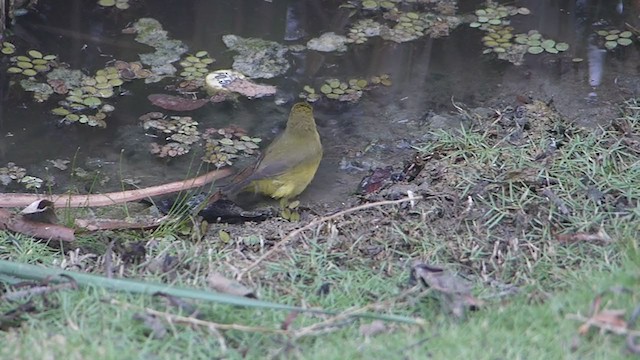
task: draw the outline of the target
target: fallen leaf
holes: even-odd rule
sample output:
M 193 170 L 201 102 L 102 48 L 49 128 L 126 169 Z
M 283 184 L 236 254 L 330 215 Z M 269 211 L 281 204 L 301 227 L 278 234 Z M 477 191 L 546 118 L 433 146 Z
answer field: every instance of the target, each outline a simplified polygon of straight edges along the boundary
M 482 301 L 471 296 L 471 287 L 468 282 L 456 275 L 439 267 L 422 263 L 415 263 L 412 268 L 412 276 L 417 279 L 420 279 L 424 285 L 444 295 L 445 302 L 455 317 L 462 317 L 467 308 L 474 310 L 482 306 Z
M 251 298 L 256 298 L 254 291 L 236 281 L 227 278 L 216 272 L 211 272 L 208 277 L 207 280 L 210 287 L 219 292 L 228 294 L 241 296 Z
M 48 223 L 50 224 L 57 223 L 58 220 L 56 214 L 55 215 L 54 203 L 48 200 L 42 199 L 33 202 L 21 211 L 23 218 L 27 220 L 42 223 Z
M 587 334 L 590 328 L 593 326 L 597 327 L 604 331 L 610 331 L 619 334 L 624 333 L 628 330 L 626 322 L 624 318 L 625 310 L 604 310 L 595 314 L 591 317 L 583 324 L 580 327 L 578 331 L 581 335 Z
M 152 94 L 148 96 L 148 98 L 152 104 L 167 110 L 180 111 L 190 111 L 195 110 L 203 106 L 210 101 L 207 99 L 190 99 L 182 97 L 170 95 L 162 94 Z
M 604 231 L 601 227 L 597 233 L 590 233 L 582 232 L 566 234 L 560 234 L 555 236 L 557 240 L 562 243 L 588 242 L 610 243 L 612 240 L 610 236 Z
M 252 82 L 246 79 L 237 78 L 225 86 L 227 90 L 241 94 L 250 98 L 258 98 L 266 96 L 274 95 L 276 92 L 276 86 L 257 84 Z
M 69 160 L 57 159 L 53 160 L 48 160 L 53 166 L 54 167 L 60 170 L 65 170 L 69 167 L 66 165 L 70 163 L 70 161 Z

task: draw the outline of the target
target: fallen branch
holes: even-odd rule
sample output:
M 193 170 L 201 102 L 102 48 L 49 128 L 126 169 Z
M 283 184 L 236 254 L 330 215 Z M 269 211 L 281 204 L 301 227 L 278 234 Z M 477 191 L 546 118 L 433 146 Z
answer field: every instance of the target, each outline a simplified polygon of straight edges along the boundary
M 256 267 L 263 261 L 282 248 L 287 243 L 296 237 L 296 236 L 305 231 L 314 228 L 323 223 L 348 214 L 365 209 L 387 205 L 397 204 L 405 202 L 414 202 L 417 200 L 422 199 L 422 196 L 409 196 L 409 197 L 396 200 L 389 200 L 369 203 L 343 210 L 331 215 L 319 218 L 312 221 L 306 225 L 291 232 L 276 244 L 268 251 L 261 256 L 245 269 L 241 271 L 237 277 L 237 281 L 241 281 L 242 277 Z
M 85 219 L 77 219 L 73 222 L 76 228 L 90 231 L 122 229 L 152 229 L 159 226 L 169 218 L 166 215 L 165 217 L 134 221 L 114 219 L 93 219 L 89 220 Z
M 41 239 L 57 241 L 70 242 L 75 240 L 74 230 L 60 225 L 36 222 L 27 220 L 22 216 L 13 214 L 6 210 L 0 209 L 0 229 L 8 230 Z
M 202 186 L 215 180 L 228 176 L 232 172 L 227 169 L 222 169 L 213 171 L 198 177 L 190 179 L 146 188 L 103 194 L 73 195 L 68 194 L 58 195 L 31 194 L 19 193 L 0 193 L 0 208 L 23 207 L 41 199 L 46 199 L 52 201 L 56 207 L 95 207 L 113 205 L 176 192 Z

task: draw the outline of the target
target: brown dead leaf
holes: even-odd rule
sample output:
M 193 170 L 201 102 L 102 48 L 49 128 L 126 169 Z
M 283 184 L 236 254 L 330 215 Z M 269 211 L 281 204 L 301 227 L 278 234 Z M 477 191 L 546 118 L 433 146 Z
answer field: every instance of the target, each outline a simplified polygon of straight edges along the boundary
M 54 203 L 48 200 L 44 199 L 40 199 L 31 203 L 20 212 L 24 219 L 31 221 L 42 223 L 46 223 L 53 224 L 58 222 L 58 220 L 55 212 Z
M 241 94 L 250 98 L 258 98 L 266 96 L 274 95 L 276 92 L 276 86 L 258 84 L 246 79 L 237 78 L 225 86 L 227 90 Z
M 591 305 L 591 317 L 589 318 L 579 327 L 578 332 L 581 335 L 586 335 L 592 326 L 594 326 L 604 331 L 610 331 L 619 334 L 626 334 L 629 329 L 627 322 L 624 318 L 625 310 L 614 310 L 606 309 L 601 311 L 600 309 L 602 302 L 602 294 L 595 297 Z
M 603 331 L 610 331 L 617 334 L 623 334 L 628 331 L 627 324 L 624 318 L 625 310 L 604 310 L 595 314 L 579 327 L 578 332 L 582 335 L 586 335 L 592 326 L 599 328 Z
M 236 281 L 227 278 L 216 272 L 211 272 L 208 277 L 207 280 L 210 287 L 219 292 L 228 294 L 241 296 L 251 298 L 256 298 L 254 291 Z
M 583 242 L 593 242 L 606 244 L 612 242 L 611 238 L 601 227 L 597 233 L 590 233 L 582 232 L 566 234 L 562 234 L 556 235 L 556 239 L 560 242 L 570 244 L 568 243 Z
M 203 106 L 210 101 L 207 99 L 190 99 L 182 97 L 170 95 L 162 94 L 152 94 L 148 96 L 148 98 L 152 104 L 167 110 L 178 111 L 190 111 L 195 110 Z
M 482 306 L 482 302 L 471 295 L 471 286 L 466 280 L 439 267 L 422 263 L 417 263 L 413 265 L 412 272 L 414 277 L 421 280 L 424 285 L 444 295 L 445 303 L 456 317 L 463 317 L 466 308 L 474 310 Z

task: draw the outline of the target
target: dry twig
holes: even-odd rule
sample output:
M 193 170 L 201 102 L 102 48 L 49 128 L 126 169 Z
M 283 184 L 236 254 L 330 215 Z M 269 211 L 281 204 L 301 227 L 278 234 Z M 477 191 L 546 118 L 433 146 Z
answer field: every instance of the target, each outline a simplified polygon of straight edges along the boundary
M 288 334 L 288 331 L 274 328 L 256 327 L 237 324 L 222 324 L 198 319 L 193 317 L 189 317 L 178 315 L 168 313 L 144 307 L 139 307 L 113 299 L 108 302 L 113 305 L 120 306 L 123 308 L 136 310 L 140 311 L 144 311 L 148 314 L 164 318 L 167 321 L 171 323 L 180 323 L 202 327 L 209 329 L 224 330 L 234 330 L 248 332 L 270 333 L 283 334 Z
M 256 267 L 263 261 L 281 249 L 286 244 L 292 240 L 298 235 L 321 224 L 342 216 L 348 214 L 362 210 L 371 208 L 408 202 L 413 202 L 422 198 L 422 196 L 412 196 L 396 200 L 389 200 L 370 203 L 365 204 L 346 209 L 333 214 L 316 219 L 306 225 L 291 232 L 277 243 L 268 251 L 261 256 L 245 269 L 241 271 L 237 277 L 237 281 L 241 281 L 242 277 Z

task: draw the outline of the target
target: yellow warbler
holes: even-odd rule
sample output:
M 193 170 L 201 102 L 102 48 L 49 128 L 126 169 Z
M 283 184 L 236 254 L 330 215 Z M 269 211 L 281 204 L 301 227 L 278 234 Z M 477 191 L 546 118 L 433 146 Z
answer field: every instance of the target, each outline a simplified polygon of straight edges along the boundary
M 314 119 L 312 106 L 306 103 L 296 103 L 292 108 L 287 123 L 286 128 L 266 149 L 249 175 L 243 179 L 231 183 L 225 190 L 229 193 L 251 191 L 269 196 L 275 199 L 281 199 L 288 200 L 302 193 L 314 177 L 323 155 L 323 149 Z

